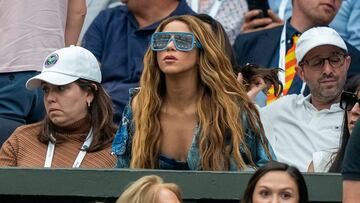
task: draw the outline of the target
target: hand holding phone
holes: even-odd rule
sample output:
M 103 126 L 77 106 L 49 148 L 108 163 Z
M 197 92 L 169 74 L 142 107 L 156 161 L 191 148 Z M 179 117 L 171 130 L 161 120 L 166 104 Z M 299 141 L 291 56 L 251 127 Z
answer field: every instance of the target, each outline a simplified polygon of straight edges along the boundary
M 247 0 L 249 11 L 257 9 L 261 10 L 261 11 L 257 17 L 256 15 L 256 18 L 260 18 L 269 17 L 268 13 L 269 7 L 268 0 Z
M 283 20 L 278 17 L 272 10 L 268 9 L 268 5 L 267 0 L 247 0 L 249 4 L 249 9 L 253 9 L 245 13 L 244 18 L 244 24 L 242 25 L 241 32 L 243 33 L 257 31 L 264 29 L 272 28 L 284 24 Z M 261 2 L 259 3 L 253 3 L 255 2 Z

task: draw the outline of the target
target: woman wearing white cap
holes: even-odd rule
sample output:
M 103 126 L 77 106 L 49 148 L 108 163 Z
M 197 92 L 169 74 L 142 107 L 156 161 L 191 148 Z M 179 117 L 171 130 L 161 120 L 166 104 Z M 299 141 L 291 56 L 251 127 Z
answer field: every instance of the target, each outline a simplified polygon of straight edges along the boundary
M 96 59 L 90 51 L 80 47 L 73 46 L 61 49 L 54 52 L 47 57 L 44 63 L 42 73 L 28 80 L 25 86 L 29 89 L 41 87 L 44 93 L 44 102 L 46 110 L 46 115 L 43 121 L 38 123 L 19 127 L 9 138 L 3 145 L 0 151 L 0 166 L 42 167 L 105 168 L 113 167 L 115 163 L 115 157 L 110 154 L 111 144 L 116 128 L 112 121 L 112 106 L 111 101 L 108 95 L 101 86 L 101 75 L 100 68 Z

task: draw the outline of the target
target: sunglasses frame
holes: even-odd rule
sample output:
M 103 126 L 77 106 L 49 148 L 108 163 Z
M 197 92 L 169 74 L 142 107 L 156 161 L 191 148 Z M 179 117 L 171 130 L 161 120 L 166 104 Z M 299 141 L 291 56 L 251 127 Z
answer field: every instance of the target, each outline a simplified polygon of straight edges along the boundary
M 150 46 L 153 51 L 161 51 L 165 50 L 170 42 L 172 40 L 176 49 L 176 50 L 181 51 L 189 52 L 189 51 L 193 50 L 195 44 L 197 48 L 201 49 L 202 47 L 201 43 L 197 40 L 195 38 L 194 34 L 191 32 L 154 32 L 151 37 Z M 179 48 L 175 38 L 175 35 L 188 35 L 192 36 L 192 47 L 187 49 Z M 170 37 L 165 46 L 163 47 L 165 48 L 154 48 L 154 43 L 156 35 L 160 35 L 158 34 L 169 34 L 170 36 Z
M 357 102 L 360 106 L 360 100 L 357 96 L 357 95 L 351 92 L 343 91 L 341 95 L 340 104 L 340 108 L 346 111 L 351 111 L 351 110 L 356 104 Z M 351 101 L 348 100 L 351 99 Z

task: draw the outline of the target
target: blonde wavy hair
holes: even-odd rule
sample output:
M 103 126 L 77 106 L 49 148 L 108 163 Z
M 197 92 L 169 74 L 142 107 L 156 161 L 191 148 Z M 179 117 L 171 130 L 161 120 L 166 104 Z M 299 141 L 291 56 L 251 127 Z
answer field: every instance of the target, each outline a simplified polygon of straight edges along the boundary
M 245 117 L 248 125 L 263 146 L 268 157 L 272 159 L 269 151 L 267 139 L 264 136 L 264 132 L 257 109 L 247 95 L 244 86 L 236 80 L 230 61 L 213 35 L 211 30 L 205 26 L 202 21 L 193 16 L 185 15 L 168 18 L 163 21 L 156 30 L 155 32 L 159 32 L 163 30 L 166 25 L 174 21 L 180 21 L 188 25 L 189 29 L 194 33 L 196 39 L 201 43 L 203 48 L 199 50 L 199 55 L 198 66 L 200 95 L 197 104 L 197 116 L 200 128 L 199 144 L 200 160 L 200 170 L 229 170 L 230 164 L 230 156 L 233 157 L 238 169 L 248 168 L 244 160 L 249 160 L 251 165 L 255 167 L 250 151 L 245 142 L 245 127 L 243 123 Z M 132 157 L 130 165 L 131 168 L 158 168 L 158 161 L 161 142 L 160 141 L 160 111 L 162 106 L 165 93 L 165 76 L 161 71 L 158 64 L 156 53 L 149 48 L 146 53 L 144 59 L 144 68 L 140 82 L 140 90 L 136 97 L 136 102 L 133 102 L 135 130 L 132 145 Z M 242 157 L 239 147 L 241 144 L 247 157 Z
M 161 189 L 167 189 L 175 194 L 180 203 L 182 203 L 182 197 L 180 188 L 176 184 L 170 183 L 164 183 L 162 178 L 158 176 L 154 175 L 148 175 L 150 176 L 145 176 L 130 184 L 127 188 L 121 195 L 115 203 L 156 203 L 159 197 L 158 197 Z

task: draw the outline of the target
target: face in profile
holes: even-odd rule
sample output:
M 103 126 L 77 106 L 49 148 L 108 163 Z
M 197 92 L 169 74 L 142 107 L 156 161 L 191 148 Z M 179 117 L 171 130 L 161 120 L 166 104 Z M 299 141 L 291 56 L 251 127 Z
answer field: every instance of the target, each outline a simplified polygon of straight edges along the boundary
M 300 200 L 299 194 L 299 190 L 295 181 L 287 172 L 281 171 L 270 171 L 259 179 L 259 180 L 256 184 L 252 197 L 253 203 L 269 203 L 267 202 L 276 203 L 298 203 Z
M 179 200 L 175 194 L 175 193 L 170 190 L 166 188 L 161 188 L 158 195 L 157 202 L 155 203 L 180 203 L 180 201 Z

